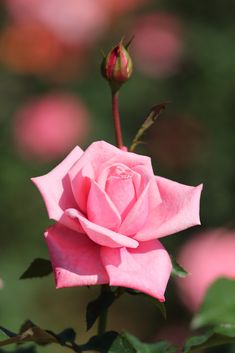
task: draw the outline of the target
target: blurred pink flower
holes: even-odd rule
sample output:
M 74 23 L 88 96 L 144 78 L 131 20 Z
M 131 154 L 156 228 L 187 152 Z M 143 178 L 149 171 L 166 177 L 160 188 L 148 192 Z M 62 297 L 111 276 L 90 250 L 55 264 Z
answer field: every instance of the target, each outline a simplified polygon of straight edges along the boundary
M 190 311 L 196 311 L 202 302 L 204 296 L 208 287 L 217 279 L 220 277 L 226 277 L 235 279 L 235 232 L 230 230 L 222 229 L 212 229 L 198 234 L 194 234 L 192 238 L 182 247 L 178 257 L 178 262 L 191 274 L 183 279 L 177 279 L 177 285 L 181 299 Z
M 1 290 L 4 286 L 3 280 L 0 278 L 0 288 Z
M 55 169 L 43 176 L 32 179 L 40 191 L 46 205 L 49 217 L 57 222 L 54 226 L 50 227 L 45 234 L 54 270 L 57 288 L 76 286 L 94 285 L 106 283 L 111 285 L 127 287 L 139 290 L 164 301 L 164 293 L 172 268 L 169 255 L 158 239 L 200 223 L 199 214 L 199 203 L 202 186 L 191 187 L 154 175 L 150 158 L 121 150 L 103 141 L 98 141 L 90 145 L 84 152 L 77 146 Z
M 53 93 L 38 98 L 34 98 L 18 111 L 13 122 L 13 134 L 16 146 L 19 151 L 24 157 L 31 158 L 35 158 L 42 161 L 50 161 L 63 155 L 77 143 L 81 143 L 86 138 L 88 130 L 88 112 L 85 106 L 80 99 L 71 95 L 59 93 Z
M 15 19 L 15 20 L 28 22 L 29 21 L 38 22 L 45 25 L 56 35 L 62 40 L 68 43 L 84 42 L 88 43 L 93 42 L 103 34 L 109 23 L 109 15 L 106 8 L 102 7 L 101 0 L 98 1 L 90 0 L 23 0 L 4 0 L 7 8 Z
M 101 1 L 104 5 L 106 7 L 109 9 L 110 13 L 114 15 L 114 16 L 118 15 L 122 15 L 122 14 L 135 9 L 136 8 L 149 2 L 149 0 L 111 0 L 113 1 L 107 0 L 101 0 Z
M 134 40 L 131 47 L 133 58 L 139 70 L 150 76 L 162 77 L 170 75 L 177 72 L 181 60 L 183 49 L 183 35 L 182 26 L 179 19 L 170 13 L 158 12 L 152 14 L 144 15 L 138 18 L 131 29 L 131 31 L 135 36 Z

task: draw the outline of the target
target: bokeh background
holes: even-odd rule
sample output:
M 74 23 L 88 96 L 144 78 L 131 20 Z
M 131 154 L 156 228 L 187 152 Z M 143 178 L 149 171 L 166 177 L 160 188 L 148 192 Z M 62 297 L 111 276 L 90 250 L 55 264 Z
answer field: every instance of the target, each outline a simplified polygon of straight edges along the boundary
M 79 332 L 78 341 L 83 342 L 88 336 L 85 329 L 85 305 L 98 294 L 97 288 L 55 289 L 52 276 L 38 280 L 19 281 L 19 277 L 35 257 L 49 258 L 43 238 L 43 231 L 49 224 L 45 208 L 38 192 L 30 181 L 30 177 L 45 173 L 58 163 L 76 143 L 85 149 L 91 141 L 102 139 L 115 144 L 112 124 L 109 88 L 100 74 L 101 49 L 107 52 L 124 34 L 127 40 L 135 36 L 130 49 L 135 67 L 134 75 L 123 88 L 120 97 L 120 107 L 125 144 L 129 146 L 133 137 L 152 106 L 162 102 L 169 102 L 166 112 L 145 136 L 146 144 L 138 148 L 138 152 L 151 155 L 156 174 L 187 184 L 196 185 L 203 182 L 204 188 L 201 205 L 202 226 L 188 230 L 163 240 L 167 248 L 174 255 L 179 257 L 193 274 L 200 267 L 200 276 L 195 277 L 196 289 L 187 284 L 170 282 L 166 293 L 168 320 L 164 320 L 154 306 L 145 299 L 133 296 L 125 296 L 111 308 L 109 319 L 109 329 L 127 330 L 146 341 L 169 338 L 176 342 L 181 341 L 187 333 L 193 312 L 198 306 L 208 283 L 221 274 L 235 278 L 235 234 L 233 230 L 235 203 L 235 141 L 234 137 L 235 121 L 235 48 L 234 44 L 235 28 L 234 17 L 235 5 L 232 1 L 145 0 L 0 0 L 0 210 L 1 214 L 0 233 L 0 323 L 16 332 L 24 320 L 29 318 L 40 326 L 59 332 L 65 327 L 73 327 Z M 51 352 L 51 347 L 40 348 L 39 352 Z M 200 298 L 195 298 L 195 293 L 200 286 Z M 185 245 L 192 256 L 185 256 Z M 234 250 L 227 262 L 229 248 Z M 55 347 L 57 353 L 63 352 L 63 348 Z M 192 239 L 199 243 L 189 245 Z

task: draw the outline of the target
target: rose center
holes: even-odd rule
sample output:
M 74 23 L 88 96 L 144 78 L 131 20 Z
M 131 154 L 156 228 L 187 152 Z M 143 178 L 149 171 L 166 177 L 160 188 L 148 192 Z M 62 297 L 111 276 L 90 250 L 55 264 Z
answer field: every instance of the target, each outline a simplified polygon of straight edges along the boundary
M 111 167 L 109 171 L 109 176 L 108 176 L 105 189 L 110 198 L 120 213 L 123 220 L 126 215 L 136 201 L 135 187 L 134 186 L 133 179 L 134 175 L 133 171 L 124 165 L 117 164 Z
M 108 180 L 110 177 L 114 177 L 122 179 L 129 179 L 133 177 L 133 172 L 129 169 L 124 166 L 120 165 L 114 167 L 112 167 L 110 171 L 110 174 Z

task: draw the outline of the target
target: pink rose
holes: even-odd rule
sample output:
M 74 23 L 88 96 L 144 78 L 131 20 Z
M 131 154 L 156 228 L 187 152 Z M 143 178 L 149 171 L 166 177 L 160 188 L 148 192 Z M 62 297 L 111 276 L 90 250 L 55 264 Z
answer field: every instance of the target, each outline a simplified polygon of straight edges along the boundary
M 139 290 L 164 301 L 164 293 L 172 268 L 170 257 L 157 238 L 171 234 L 200 223 L 199 214 L 199 202 L 202 186 L 192 187 L 180 184 L 164 178 L 154 176 L 150 158 L 145 156 L 123 151 L 103 141 L 95 142 L 84 152 L 77 146 L 60 165 L 44 176 L 33 178 L 34 182 L 43 196 L 50 218 L 58 222 L 48 229 L 45 234 L 55 274 L 57 288 L 75 286 L 105 284 L 127 287 Z

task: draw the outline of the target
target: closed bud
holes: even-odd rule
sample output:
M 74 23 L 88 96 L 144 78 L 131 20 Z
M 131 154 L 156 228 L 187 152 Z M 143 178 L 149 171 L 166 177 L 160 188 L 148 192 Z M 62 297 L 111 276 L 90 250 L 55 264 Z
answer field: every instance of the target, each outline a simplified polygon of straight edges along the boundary
M 117 91 L 123 83 L 125 83 L 130 77 L 132 73 L 133 69 L 132 59 L 131 58 L 126 47 L 122 44 L 122 40 L 117 46 L 113 48 L 103 60 L 101 67 L 102 74 L 104 78 L 108 80 L 112 89 Z

